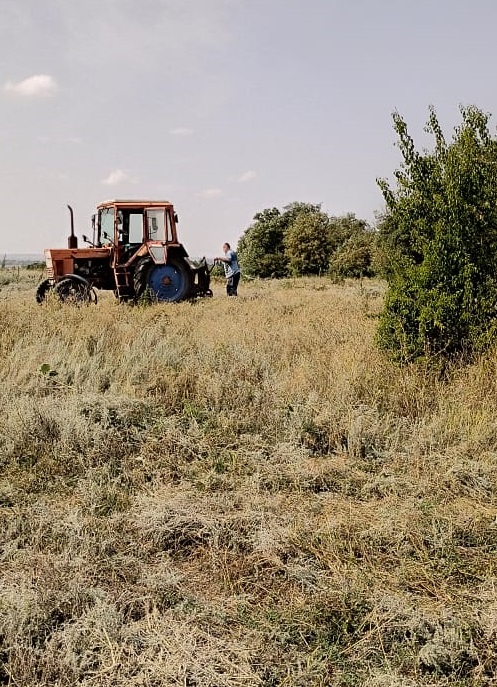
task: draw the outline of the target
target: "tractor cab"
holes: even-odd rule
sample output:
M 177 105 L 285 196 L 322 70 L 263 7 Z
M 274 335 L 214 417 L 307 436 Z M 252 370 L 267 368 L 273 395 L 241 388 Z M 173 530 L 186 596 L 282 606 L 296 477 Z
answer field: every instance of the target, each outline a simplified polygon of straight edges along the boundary
M 109 246 L 113 248 L 113 255 L 114 265 L 128 265 L 138 258 L 148 254 L 156 264 L 167 263 L 167 254 L 169 246 L 174 252 L 179 251 L 185 257 L 187 255 L 177 238 L 176 226 L 177 218 L 172 204 L 165 201 L 147 201 L 111 200 L 100 204 L 97 209 L 97 215 L 94 222 L 94 245 L 101 246 Z

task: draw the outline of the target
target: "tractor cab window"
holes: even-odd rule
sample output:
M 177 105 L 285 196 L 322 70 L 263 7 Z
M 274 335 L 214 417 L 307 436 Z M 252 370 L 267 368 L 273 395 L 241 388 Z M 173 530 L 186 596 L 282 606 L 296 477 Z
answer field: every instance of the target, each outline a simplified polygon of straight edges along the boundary
M 98 244 L 108 244 L 113 241 L 114 231 L 114 208 L 104 208 L 100 211 L 98 233 Z
M 172 230 L 171 215 L 171 211 L 167 211 L 165 217 L 165 218 L 166 241 L 171 242 L 172 242 L 173 238 Z
M 143 240 L 143 214 L 141 210 L 119 210 L 117 216 L 117 226 L 118 244 L 126 246 L 138 246 L 142 244 Z
M 153 241 L 165 241 L 170 242 L 172 239 L 171 220 L 169 212 L 164 208 L 154 208 L 146 211 L 147 223 L 147 230 L 148 238 Z
M 124 219 L 128 241 L 125 243 L 134 244 L 142 244 L 143 240 L 143 214 L 141 210 L 137 211 L 130 211 L 124 215 Z

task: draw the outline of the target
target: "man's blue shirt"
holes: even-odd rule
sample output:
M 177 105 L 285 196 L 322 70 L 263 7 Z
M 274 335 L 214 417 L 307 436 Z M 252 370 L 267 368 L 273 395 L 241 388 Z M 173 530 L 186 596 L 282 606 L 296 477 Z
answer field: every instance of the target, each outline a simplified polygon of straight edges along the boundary
M 226 278 L 231 277 L 239 272 L 240 270 L 237 260 L 237 256 L 236 252 L 230 249 L 225 253 L 225 257 L 228 262 L 223 262 Z

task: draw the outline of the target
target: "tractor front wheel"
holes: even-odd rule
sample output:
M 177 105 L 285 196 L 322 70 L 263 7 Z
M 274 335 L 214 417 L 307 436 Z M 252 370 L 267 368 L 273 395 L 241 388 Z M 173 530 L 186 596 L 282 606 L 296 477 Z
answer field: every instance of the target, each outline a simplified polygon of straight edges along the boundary
M 191 270 L 183 259 L 171 257 L 166 264 L 155 264 L 151 258 L 144 258 L 136 265 L 134 280 L 136 299 L 144 297 L 149 298 L 154 301 L 165 302 L 177 302 L 188 298 L 191 294 L 193 282 Z
M 55 285 L 54 289 L 60 300 L 65 303 L 74 304 L 78 304 L 97 303 L 97 295 L 88 282 L 73 278 L 74 277 L 67 277 L 62 279 Z
M 44 301 L 46 297 L 48 292 L 52 289 L 53 285 L 52 281 L 50 279 L 46 279 L 40 283 L 37 288 L 36 293 L 36 300 L 40 305 Z

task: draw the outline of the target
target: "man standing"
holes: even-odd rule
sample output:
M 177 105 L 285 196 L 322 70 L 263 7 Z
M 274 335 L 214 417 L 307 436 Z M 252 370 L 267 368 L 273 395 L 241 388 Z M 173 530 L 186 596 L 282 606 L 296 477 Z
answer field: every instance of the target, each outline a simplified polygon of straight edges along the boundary
M 241 274 L 237 259 L 236 251 L 232 250 L 229 243 L 224 243 L 223 246 L 224 257 L 218 257 L 214 259 L 215 264 L 222 261 L 226 278 L 226 290 L 228 296 L 237 296 L 237 289 Z

